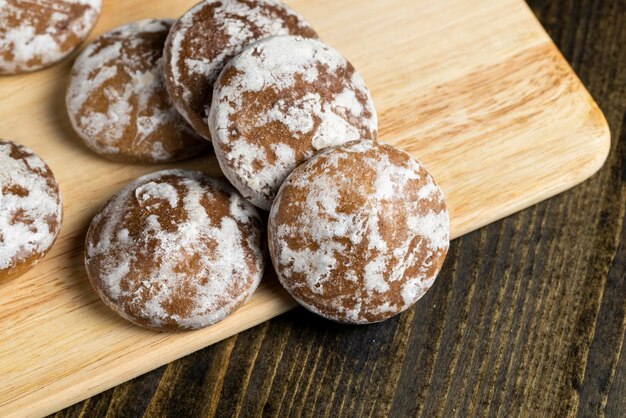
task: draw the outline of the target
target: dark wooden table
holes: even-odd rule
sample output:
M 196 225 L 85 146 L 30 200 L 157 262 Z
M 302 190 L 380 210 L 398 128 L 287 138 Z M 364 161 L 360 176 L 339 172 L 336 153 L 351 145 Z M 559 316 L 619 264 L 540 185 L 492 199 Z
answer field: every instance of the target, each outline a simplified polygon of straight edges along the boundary
M 532 8 L 602 108 L 611 126 L 612 151 L 604 168 L 590 180 L 572 190 L 454 241 L 440 279 L 415 308 L 385 323 L 364 327 L 338 326 L 299 309 L 121 385 L 58 413 L 57 417 L 142 416 L 308 416 L 317 417 L 354 416 L 530 416 L 591 416 L 626 417 L 626 0 L 530 0 Z

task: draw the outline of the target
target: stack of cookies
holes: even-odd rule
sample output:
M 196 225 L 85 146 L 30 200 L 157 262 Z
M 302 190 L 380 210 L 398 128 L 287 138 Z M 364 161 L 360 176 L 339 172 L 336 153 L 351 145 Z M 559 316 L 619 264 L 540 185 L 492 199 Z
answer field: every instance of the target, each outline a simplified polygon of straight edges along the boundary
M 213 149 L 227 181 L 196 172 L 171 169 L 140 177 L 115 194 L 93 220 L 86 239 L 86 268 L 92 285 L 105 303 L 125 318 L 147 328 L 172 331 L 202 328 L 222 320 L 250 298 L 264 275 L 266 246 L 281 284 L 304 308 L 341 323 L 364 324 L 383 321 L 411 307 L 432 285 L 441 268 L 449 246 L 449 221 L 442 191 L 423 165 L 406 153 L 379 141 L 377 116 L 372 97 L 362 77 L 342 55 L 323 43 L 313 28 L 294 11 L 276 0 L 203 0 L 177 20 L 139 20 L 104 34 L 85 48 L 74 63 L 65 101 L 73 128 L 91 150 L 112 160 L 143 164 L 173 162 Z M 270 211 L 267 224 L 259 211 Z

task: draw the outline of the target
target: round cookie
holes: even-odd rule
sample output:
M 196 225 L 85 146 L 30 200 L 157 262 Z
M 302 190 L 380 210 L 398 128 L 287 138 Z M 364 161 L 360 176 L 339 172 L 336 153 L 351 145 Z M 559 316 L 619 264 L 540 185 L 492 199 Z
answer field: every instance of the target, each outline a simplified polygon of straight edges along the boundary
M 89 148 L 101 155 L 117 161 L 136 163 L 156 163 L 176 161 L 193 156 L 210 147 L 205 140 L 198 136 L 177 111 L 167 93 L 163 77 L 163 47 L 173 21 L 146 19 L 122 26 L 100 36 L 83 51 L 74 63 L 66 96 L 69 117 L 75 130 Z
M 52 246 L 60 231 L 62 220 L 62 200 L 58 185 L 51 171 L 44 161 L 27 147 L 10 142 L 0 140 L 0 281 L 18 277 L 27 271 L 46 255 Z
M 0 5 L 0 74 L 13 74 L 38 70 L 60 61 L 72 52 L 83 42 L 95 25 L 101 11 L 101 0 L 42 0 L 38 1 L 20 0 L 1 0 Z
M 423 296 L 433 283 L 442 265 L 449 246 L 449 220 L 442 192 L 424 166 L 406 153 L 388 145 L 377 144 L 373 141 L 354 141 L 321 152 L 295 170 L 283 184 L 272 207 L 269 219 L 269 249 L 279 280 L 292 296 L 306 308 L 326 318 L 345 323 L 364 324 L 383 321 L 405 310 Z
M 299 15 L 277 0 L 206 0 L 199 3 L 183 15 L 174 25 L 166 43 L 164 68 L 167 88 L 176 106 L 198 133 L 209 140 L 210 132 L 207 123 L 214 83 L 227 62 L 252 42 L 274 35 L 299 35 L 307 37 L 317 37 L 316 33 Z
M 200 172 L 177 170 L 165 170 L 141 177 L 126 186 L 108 201 L 92 222 L 87 235 L 85 264 L 89 278 L 94 288 L 104 302 L 121 316 L 138 325 L 153 329 L 175 331 L 201 328 L 220 321 L 249 299 L 260 282 L 264 267 L 261 244 L 262 224 L 256 209 L 246 201 L 227 183 Z
M 222 170 L 230 181 L 247 199 L 260 208 L 269 210 L 279 187 L 292 170 L 324 148 L 339 145 L 352 140 L 377 138 L 377 118 L 372 99 L 364 81 L 351 64 L 337 52 L 317 40 L 291 36 L 279 36 L 268 38 L 251 45 L 230 61 L 216 82 L 209 121 L 215 152 Z

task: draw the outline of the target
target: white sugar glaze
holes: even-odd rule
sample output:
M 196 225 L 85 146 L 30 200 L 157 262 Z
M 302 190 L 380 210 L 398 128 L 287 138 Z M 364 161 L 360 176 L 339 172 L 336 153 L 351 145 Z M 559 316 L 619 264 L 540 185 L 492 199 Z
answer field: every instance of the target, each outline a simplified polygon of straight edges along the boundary
M 85 39 L 93 27 L 100 13 L 102 0 L 44 0 L 35 3 L 44 10 L 46 14 L 37 15 L 30 11 L 26 11 L 25 6 L 30 6 L 33 2 L 26 0 L 0 0 L 0 73 L 10 73 L 36 70 L 60 60 L 74 50 L 63 46 L 71 36 L 75 36 L 80 40 Z M 71 5 L 77 4 L 87 6 L 83 15 L 77 18 L 71 18 L 69 13 Z M 3 52 L 9 51 L 11 58 L 3 58 Z M 61 30 L 57 27 L 60 22 L 66 23 Z M 32 60 L 39 60 L 39 64 L 32 64 Z M 18 21 L 19 25 L 15 26 L 14 21 Z M 42 32 L 40 25 L 46 28 Z M 77 41 L 74 47 L 79 46 Z
M 449 218 L 443 202 L 442 192 L 421 164 L 411 157 L 405 158 L 402 164 L 392 161 L 384 146 L 375 145 L 372 141 L 360 141 L 323 151 L 295 171 L 283 185 L 270 213 L 270 248 L 279 279 L 298 301 L 313 311 L 342 322 L 365 323 L 369 321 L 363 315 L 384 315 L 388 312 L 399 313 L 415 303 L 433 284 L 440 267 L 433 269 L 432 258 L 446 253 L 449 243 Z M 349 295 L 327 296 L 329 290 L 343 280 L 357 284 L 359 291 Z M 347 211 L 344 199 L 351 194 L 366 197 L 366 204 Z M 390 290 L 394 282 L 400 283 L 401 303 L 393 305 L 391 301 L 398 297 Z M 345 162 L 351 162 L 355 171 L 360 172 L 358 178 L 340 169 Z M 344 260 L 355 252 L 364 265 Z M 305 200 L 293 201 L 295 191 L 305 192 Z M 316 304 L 311 302 L 311 295 L 321 295 Z M 405 195 L 413 196 L 414 200 L 403 201 Z M 416 274 L 407 275 L 411 268 Z
M 84 49 L 75 62 L 66 95 L 67 108 L 73 127 L 90 148 L 101 154 L 114 155 L 149 146 L 147 158 L 153 162 L 167 161 L 175 158 L 181 145 L 179 144 L 167 153 L 163 140 L 175 140 L 155 133 L 178 129 L 180 135 L 192 138 L 196 136 L 167 97 L 162 75 L 163 58 L 160 52 L 152 49 L 154 41 L 142 38 L 147 34 L 159 32 L 166 34 L 174 21 L 167 19 L 161 20 L 145 19 L 115 29 L 102 35 Z M 105 102 L 107 107 L 100 109 L 92 104 Z M 142 155 L 145 151 L 133 151 Z M 155 100 L 159 100 L 159 105 L 155 105 Z M 163 96 L 167 99 L 161 104 Z M 130 138 L 129 132 L 135 133 Z
M 260 247 L 260 222 L 255 208 L 244 200 L 228 185 L 221 180 L 211 178 L 202 173 L 179 170 L 166 170 L 141 177 L 128 185 L 112 198 L 94 220 L 88 236 L 86 258 L 88 269 L 97 259 L 99 270 L 96 279 L 102 299 L 123 316 L 132 321 L 129 309 L 137 316 L 147 321 L 150 327 L 159 328 L 164 321 L 173 321 L 184 329 L 195 329 L 214 323 L 224 318 L 232 309 L 251 296 L 259 283 L 263 272 L 263 259 Z M 186 299 L 193 308 L 184 316 L 174 315 L 163 306 L 176 297 Z M 129 231 L 127 225 L 131 224 L 127 207 L 138 204 L 144 212 L 145 219 L 138 221 L 142 226 L 140 231 Z M 228 206 L 223 208 L 228 214 L 221 218 L 211 212 L 206 201 L 218 206 L 217 193 L 230 194 Z M 168 218 L 161 218 L 172 210 L 182 211 L 184 219 L 172 227 Z M 243 236 L 240 227 L 249 225 L 252 232 L 247 236 Z M 92 232 L 96 226 L 100 230 L 96 237 Z M 132 272 L 140 270 L 143 276 L 139 277 Z M 144 260 L 141 265 L 137 264 L 140 257 Z M 196 260 L 191 268 L 189 261 Z
M 45 162 L 26 147 L 0 141 L 0 271 L 9 268 L 15 267 L 17 263 L 33 256 L 41 256 L 51 247 L 60 230 L 62 214 L 62 203 L 60 194 Z M 11 157 L 12 151 L 16 148 L 27 156 L 20 158 Z M 49 227 L 51 223 L 55 224 L 53 228 Z M 11 191 L 18 189 L 18 193 Z
M 169 83 L 168 88 L 179 111 L 198 132 L 209 139 L 207 120 L 211 105 L 210 92 L 197 91 L 193 79 L 202 79 L 211 87 L 227 62 L 245 47 L 256 40 L 275 35 L 303 34 L 307 33 L 313 35 L 314 31 L 302 17 L 278 0 L 204 0 L 195 5 L 180 18 L 170 34 L 166 49 L 166 72 Z M 201 94 L 207 94 L 202 108 L 192 109 L 192 102 L 202 101 Z M 206 13 L 210 13 L 205 22 L 197 20 Z M 291 19 L 296 24 L 290 27 L 285 19 Z M 198 35 L 198 27 L 206 29 L 204 33 Z
M 219 163 L 228 178 L 246 198 L 262 209 L 268 210 L 279 187 L 293 169 L 322 149 L 353 140 L 375 137 L 377 130 L 377 118 L 372 99 L 363 79 L 339 53 L 318 41 L 294 36 L 278 36 L 265 39 L 249 46 L 229 63 L 222 74 L 235 70 L 235 75 L 224 81 L 224 76 L 216 83 L 209 121 L 209 125 Z M 281 97 L 288 97 L 290 101 L 280 99 L 260 112 L 249 126 L 250 117 L 240 124 L 237 116 L 255 102 L 249 95 L 271 89 Z M 289 130 L 285 137 L 257 138 L 255 133 L 274 122 L 279 122 Z M 343 90 L 328 97 L 321 97 L 335 79 L 344 85 Z M 304 91 L 293 90 L 300 79 L 307 83 Z M 262 141 L 272 141 L 269 147 L 275 158 L 269 163 L 268 145 Z M 306 148 L 304 155 L 296 156 L 295 147 Z M 337 74 L 351 74 L 347 80 Z

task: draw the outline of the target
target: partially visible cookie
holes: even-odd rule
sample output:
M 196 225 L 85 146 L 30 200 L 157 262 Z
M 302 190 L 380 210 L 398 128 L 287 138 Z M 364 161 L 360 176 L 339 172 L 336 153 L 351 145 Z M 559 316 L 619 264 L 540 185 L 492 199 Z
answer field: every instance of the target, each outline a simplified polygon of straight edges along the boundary
M 230 61 L 216 82 L 209 122 L 214 147 L 220 166 L 229 180 L 247 199 L 260 208 L 269 210 L 279 187 L 292 170 L 324 148 L 339 145 L 352 140 L 377 138 L 377 117 L 372 98 L 362 78 L 350 63 L 336 51 L 316 40 L 292 36 L 279 36 L 268 38 L 251 45 Z
M 176 106 L 198 133 L 210 140 L 210 132 L 207 123 L 214 83 L 227 62 L 252 42 L 274 35 L 299 35 L 307 37 L 317 37 L 316 33 L 299 15 L 277 0 L 206 0 L 199 3 L 183 15 L 173 27 L 165 47 L 165 77 L 168 90 Z
M 13 74 L 38 70 L 60 61 L 72 52 L 83 42 L 95 25 L 101 11 L 101 0 L 1 0 L 0 5 L 0 74 Z
M 148 19 L 122 26 L 100 36 L 83 51 L 74 63 L 66 96 L 69 117 L 75 130 L 89 148 L 101 155 L 117 161 L 139 163 L 158 163 L 180 160 L 196 155 L 210 146 L 205 140 L 198 136 L 177 111 L 167 93 L 163 78 L 163 47 L 173 21 Z
M 449 219 L 442 191 L 423 165 L 406 153 L 391 146 L 378 144 L 372 141 L 356 141 L 323 151 L 293 171 L 281 188 L 270 213 L 268 231 L 270 252 L 279 280 L 292 296 L 306 308 L 327 318 L 344 323 L 365 324 L 385 320 L 407 309 L 425 294 L 432 285 L 442 265 L 449 246 Z
M 249 299 L 257 287 L 263 274 L 264 262 L 262 251 L 262 224 L 256 209 L 239 195 L 235 189 L 224 181 L 199 172 L 179 170 L 165 170 L 138 178 L 112 197 L 94 218 L 88 231 L 86 243 L 86 269 L 93 287 L 107 305 L 123 317 L 138 325 L 159 330 L 176 331 L 201 328 L 222 320 Z
M 44 161 L 27 147 L 10 142 L 0 140 L 0 281 L 15 278 L 26 272 L 46 255 L 52 246 L 60 231 L 62 220 L 62 200 L 58 185 L 51 171 Z

